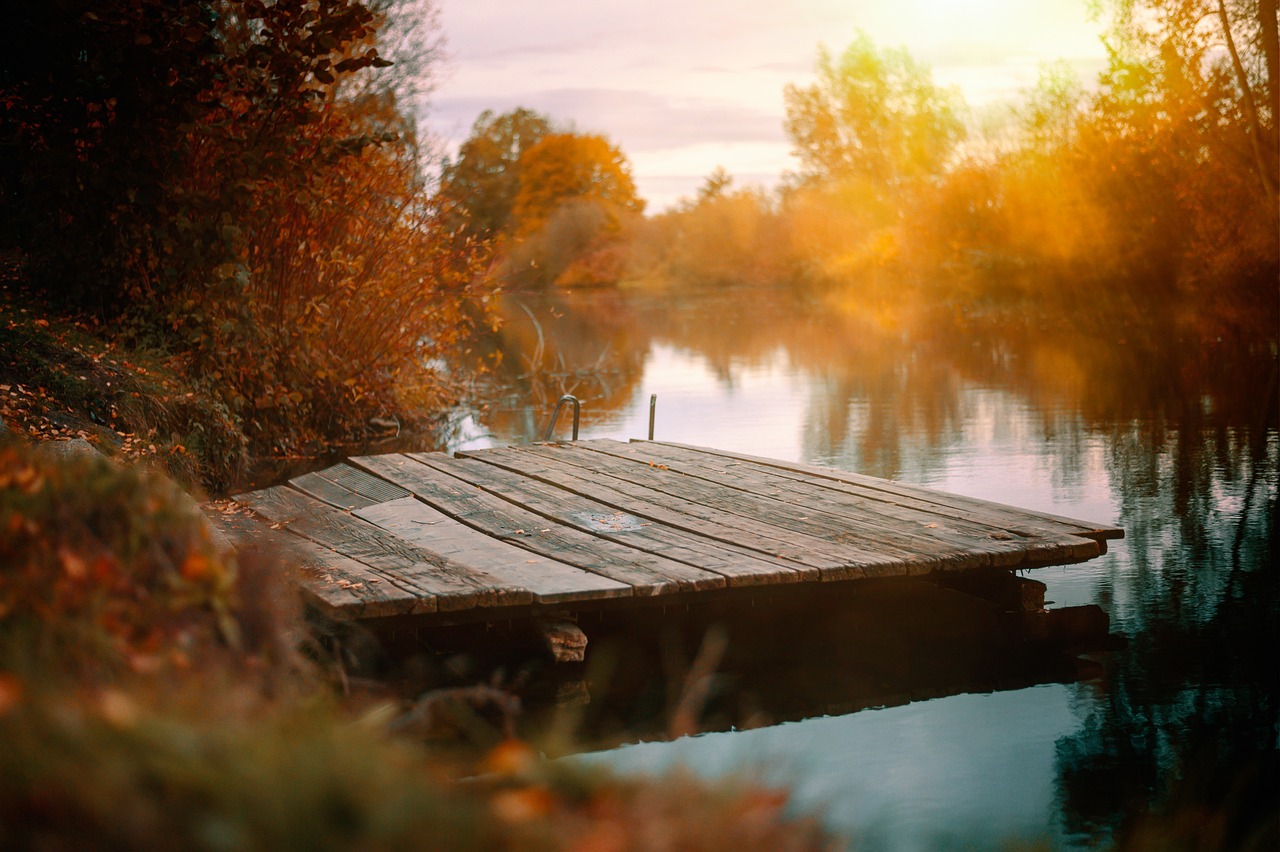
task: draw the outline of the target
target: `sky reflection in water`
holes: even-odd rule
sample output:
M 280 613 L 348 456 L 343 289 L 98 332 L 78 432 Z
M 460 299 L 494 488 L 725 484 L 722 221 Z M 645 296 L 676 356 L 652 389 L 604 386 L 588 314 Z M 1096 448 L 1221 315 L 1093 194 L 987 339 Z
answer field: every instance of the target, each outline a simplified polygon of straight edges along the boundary
M 1278 684 L 1268 659 L 1276 644 L 1277 598 L 1273 553 L 1279 446 L 1274 423 L 1258 429 L 1269 358 L 1169 341 L 1165 349 L 1136 351 L 1126 343 L 1025 330 L 1021 335 L 939 334 L 922 340 L 883 334 L 816 313 L 781 293 L 720 294 L 665 301 L 607 291 L 546 300 L 528 298 L 547 344 L 538 363 L 529 357 L 535 330 L 517 314 L 502 335 L 509 372 L 483 420 L 490 433 L 459 436 L 461 448 L 540 439 L 550 404 L 564 391 L 583 397 L 583 437 L 641 438 L 647 433 L 649 394 L 658 394 L 656 438 L 847 469 L 1125 528 L 1128 536 L 1091 563 L 1035 571 L 1056 606 L 1099 603 L 1130 645 L 1108 657 L 1105 680 L 944 698 L 761 729 L 639 745 L 582 758 L 647 773 L 683 763 L 708 776 L 767 763 L 770 776 L 795 787 L 800 805 L 822 805 L 836 827 L 901 848 L 935 847 L 949 836 L 985 846 L 1014 837 L 1051 839 L 1056 845 L 1097 844 L 1133 813 L 1162 797 L 1177 765 L 1192 765 L 1210 751 L 1228 768 L 1276 746 Z

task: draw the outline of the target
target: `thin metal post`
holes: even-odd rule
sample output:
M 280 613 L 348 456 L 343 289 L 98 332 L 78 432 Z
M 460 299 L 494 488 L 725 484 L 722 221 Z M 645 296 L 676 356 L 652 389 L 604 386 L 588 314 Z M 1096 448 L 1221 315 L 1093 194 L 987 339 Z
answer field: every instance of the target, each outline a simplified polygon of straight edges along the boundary
M 651 394 L 649 406 L 648 440 L 652 441 L 654 438 L 655 414 L 656 410 L 656 394 Z
M 565 403 L 573 403 L 573 417 L 572 440 L 577 442 L 579 434 L 580 414 L 580 401 L 574 396 L 570 394 L 564 394 L 557 402 L 553 410 L 543 441 L 550 442 L 553 436 L 559 413 Z

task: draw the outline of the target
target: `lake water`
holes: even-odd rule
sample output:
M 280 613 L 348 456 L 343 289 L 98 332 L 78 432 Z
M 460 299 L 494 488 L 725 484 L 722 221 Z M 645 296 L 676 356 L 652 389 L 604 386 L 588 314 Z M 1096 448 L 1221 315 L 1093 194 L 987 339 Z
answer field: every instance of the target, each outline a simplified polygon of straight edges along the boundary
M 1173 802 L 1235 826 L 1276 801 L 1280 597 L 1274 556 L 1278 483 L 1274 344 L 1254 351 L 1227 341 L 1179 341 L 1166 329 L 1083 327 L 1085 332 L 1025 321 L 994 334 L 970 317 L 912 333 L 867 319 L 841 318 L 786 293 L 753 290 L 663 297 L 604 291 L 506 298 L 507 323 L 492 344 L 504 354 L 485 406 L 460 419 L 451 449 L 540 440 L 552 404 L 564 392 L 583 399 L 582 437 L 642 438 L 647 434 L 650 394 L 657 394 L 655 438 L 852 470 L 1125 528 L 1128 537 L 1085 564 L 1035 571 L 1054 607 L 1098 603 L 1126 644 L 1099 656 L 1091 677 L 1030 685 L 978 679 L 973 693 L 948 682 L 932 699 L 885 700 L 886 706 L 835 715 L 821 702 L 776 724 L 624 746 L 573 758 L 646 774 L 681 766 L 710 778 L 743 771 L 791 788 L 798 809 L 818 809 L 835 829 L 876 849 L 989 847 L 1020 840 L 1081 847 L 1106 842 L 1145 809 Z M 846 670 L 808 662 L 789 672 L 785 659 L 758 679 L 785 679 L 790 691 L 838 689 Z

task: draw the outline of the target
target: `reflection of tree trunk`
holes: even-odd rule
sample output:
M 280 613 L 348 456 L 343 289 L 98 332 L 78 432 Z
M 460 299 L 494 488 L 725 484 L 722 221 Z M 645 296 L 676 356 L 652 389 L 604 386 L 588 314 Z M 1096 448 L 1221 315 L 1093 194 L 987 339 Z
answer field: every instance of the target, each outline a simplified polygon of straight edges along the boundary
M 1262 125 L 1246 70 L 1241 62 L 1231 30 L 1224 0 L 1217 0 L 1217 11 L 1238 84 L 1242 91 L 1242 102 L 1252 129 L 1251 139 L 1254 156 L 1261 181 L 1268 198 L 1274 200 L 1277 195 L 1276 184 L 1271 172 L 1270 164 L 1262 149 L 1262 140 L 1268 136 Z M 1273 6 L 1275 0 L 1265 0 Z
M 1261 473 L 1267 465 L 1267 427 L 1275 409 L 1276 396 L 1280 388 L 1280 367 L 1273 361 L 1267 389 L 1264 395 L 1258 423 L 1250 437 L 1252 456 L 1252 468 L 1232 548 L 1232 563 L 1227 585 L 1228 593 L 1223 600 L 1229 599 L 1236 589 L 1236 584 L 1242 571 L 1241 552 L 1248 533 L 1248 523 L 1254 496 L 1258 489 Z

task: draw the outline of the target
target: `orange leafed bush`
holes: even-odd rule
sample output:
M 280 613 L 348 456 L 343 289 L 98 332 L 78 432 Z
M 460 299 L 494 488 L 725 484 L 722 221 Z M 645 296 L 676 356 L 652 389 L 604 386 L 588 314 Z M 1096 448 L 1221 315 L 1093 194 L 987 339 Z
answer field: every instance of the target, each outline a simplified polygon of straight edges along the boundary
M 237 646 L 241 633 L 235 618 L 237 573 L 233 559 L 218 552 L 207 526 L 193 509 L 186 509 L 174 485 L 145 473 L 118 469 L 103 459 L 56 461 L 11 442 L 0 446 L 0 632 L 7 643 L 35 638 L 28 666 L 62 668 L 127 666 L 135 669 L 185 664 L 191 649 L 201 646 Z

